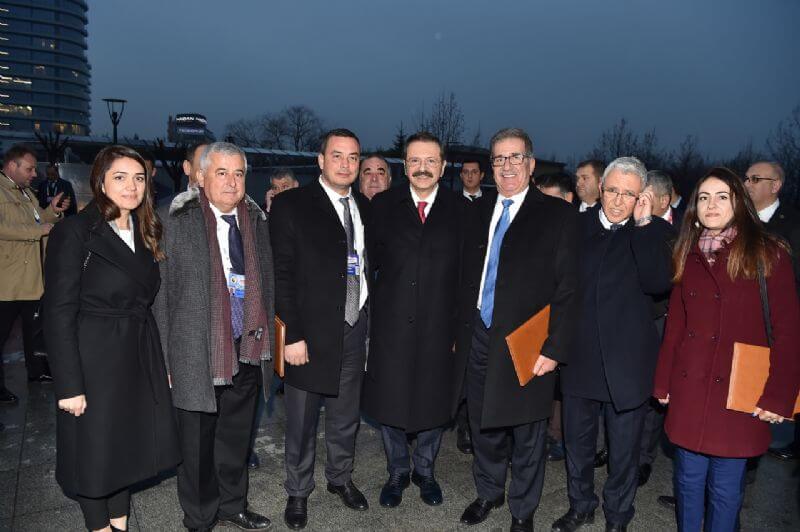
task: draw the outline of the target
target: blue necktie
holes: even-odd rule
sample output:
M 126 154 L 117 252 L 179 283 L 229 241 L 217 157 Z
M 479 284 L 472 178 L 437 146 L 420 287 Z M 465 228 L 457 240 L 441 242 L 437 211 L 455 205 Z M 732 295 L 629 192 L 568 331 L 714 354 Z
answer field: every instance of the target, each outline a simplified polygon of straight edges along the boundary
M 513 200 L 509 199 L 502 200 L 503 210 L 496 226 L 491 246 L 484 283 L 480 313 L 483 322 L 488 329 L 491 325 L 494 306 L 494 295 L 500 251 L 504 236 L 510 224 L 510 217 L 509 208 L 513 204 Z
M 231 263 L 231 272 L 242 275 L 245 273 L 243 246 L 242 236 L 237 224 L 235 215 L 222 215 L 221 218 L 229 224 L 228 238 L 229 256 Z M 231 316 L 231 322 L 233 338 L 236 339 L 241 338 L 243 326 L 243 315 L 244 299 L 237 297 L 232 293 L 230 294 Z

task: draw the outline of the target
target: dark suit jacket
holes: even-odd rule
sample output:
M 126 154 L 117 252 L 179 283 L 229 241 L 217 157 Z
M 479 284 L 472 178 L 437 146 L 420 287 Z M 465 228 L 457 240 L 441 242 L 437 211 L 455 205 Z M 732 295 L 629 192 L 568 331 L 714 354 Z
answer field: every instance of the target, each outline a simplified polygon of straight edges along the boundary
M 656 361 L 660 342 L 652 316 L 652 296 L 669 291 L 671 287 L 671 265 L 668 241 L 672 228 L 665 220 L 656 217 L 645 227 L 635 227 L 632 220 L 614 233 L 605 229 L 599 221 L 599 204 L 580 215 L 582 236 L 580 270 L 580 298 L 581 312 L 577 337 L 567 365 L 561 371 L 562 394 L 600 400 L 610 400 L 619 411 L 639 407 L 651 394 Z
M 578 215 L 572 207 L 562 200 L 545 195 L 532 185 L 519 211 L 507 230 L 501 247 L 495 292 L 493 322 L 491 327 L 482 414 L 482 429 L 518 425 L 550 417 L 555 385 L 555 372 L 533 379 L 523 388 L 519 384 L 506 342 L 505 337 L 546 306 L 551 305 L 549 335 L 542 350 L 545 355 L 560 362 L 568 362 L 569 343 L 574 336 L 577 311 L 578 251 Z M 476 202 L 465 245 L 457 343 L 457 375 L 462 379 L 472 340 L 474 321 L 477 317 L 477 303 L 487 246 L 489 228 L 496 197 L 481 198 Z
M 276 313 L 286 325 L 286 345 L 305 339 L 310 362 L 301 366 L 286 365 L 285 380 L 293 386 L 307 391 L 329 395 L 338 395 L 343 342 L 346 287 L 347 246 L 344 228 L 329 198 L 317 179 L 310 184 L 281 193 L 273 201 L 269 218 L 276 276 Z M 369 203 L 365 197 L 353 189 L 353 193 L 366 232 Z
M 767 230 L 771 233 L 781 237 L 787 242 L 791 249 L 791 253 L 793 264 L 793 269 L 798 291 L 800 291 L 800 261 L 798 261 L 798 254 L 800 254 L 800 211 L 785 202 L 781 202 L 769 222 L 765 224 Z
M 70 216 L 77 213 L 77 203 L 76 198 L 72 184 L 68 181 L 59 177 L 55 184 L 55 193 L 53 197 L 59 193 L 64 193 L 62 200 L 68 197 L 71 201 L 70 205 L 64 213 L 65 216 Z M 41 207 L 46 209 L 50 203 L 48 196 L 48 187 L 50 180 L 46 179 L 40 183 L 37 192 L 37 198 Z

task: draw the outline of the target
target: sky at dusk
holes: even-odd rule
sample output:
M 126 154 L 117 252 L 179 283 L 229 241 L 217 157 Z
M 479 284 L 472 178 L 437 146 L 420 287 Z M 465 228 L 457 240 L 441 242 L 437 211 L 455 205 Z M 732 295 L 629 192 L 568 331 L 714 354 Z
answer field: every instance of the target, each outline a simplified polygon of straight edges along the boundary
M 210 129 L 221 138 L 227 123 L 300 103 L 313 108 L 330 127 L 348 127 L 360 136 L 365 147 L 390 146 L 398 123 L 411 130 L 416 114 L 443 92 L 455 92 L 466 119 L 465 141 L 470 141 L 479 125 L 484 143 L 499 127 L 518 126 L 529 130 L 538 154 L 563 158 L 584 156 L 603 131 L 624 116 L 640 132 L 655 127 L 662 145 L 673 148 L 688 134 L 698 135 L 702 152 L 713 155 L 731 155 L 750 140 L 760 148 L 775 125 L 800 103 L 800 2 L 793 0 L 488 0 L 294 0 L 136 0 L 89 0 L 89 57 L 92 68 L 92 134 L 110 133 L 111 127 L 102 97 L 129 99 L 120 127 L 120 136 L 165 137 L 168 114 L 198 112 L 208 116 Z

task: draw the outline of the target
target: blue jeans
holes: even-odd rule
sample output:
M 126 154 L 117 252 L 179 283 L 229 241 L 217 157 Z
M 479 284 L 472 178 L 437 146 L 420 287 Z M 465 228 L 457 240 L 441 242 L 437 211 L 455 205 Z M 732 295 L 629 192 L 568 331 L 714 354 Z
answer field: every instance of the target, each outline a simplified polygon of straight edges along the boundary
M 677 446 L 674 458 L 674 490 L 677 501 L 677 518 L 678 530 L 682 532 L 696 532 L 702 530 L 709 532 L 732 532 L 738 529 L 738 516 L 743 499 L 746 458 L 726 458 L 710 456 L 693 452 Z M 708 507 L 704 508 L 707 493 Z M 701 526 L 705 514 L 705 524 Z

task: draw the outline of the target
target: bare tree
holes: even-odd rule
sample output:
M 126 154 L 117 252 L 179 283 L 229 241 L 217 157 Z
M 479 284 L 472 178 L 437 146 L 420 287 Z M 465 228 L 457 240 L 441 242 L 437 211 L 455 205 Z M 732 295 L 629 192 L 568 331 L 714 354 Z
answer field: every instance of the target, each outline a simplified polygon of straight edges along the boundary
M 392 151 L 396 157 L 402 157 L 403 152 L 407 135 L 404 129 L 402 120 L 397 127 L 395 135 L 393 142 Z
M 259 119 L 238 119 L 240 120 L 227 124 L 225 128 L 225 138 L 229 138 L 237 145 L 245 147 L 256 147 L 260 146 L 262 131 L 261 125 Z
M 472 140 L 471 143 L 472 146 L 477 147 L 481 146 L 482 140 L 482 135 L 480 121 L 477 126 Z
M 60 138 L 61 133 L 58 131 L 54 132 L 49 132 L 45 135 L 43 135 L 37 131 L 33 131 L 35 136 L 44 149 L 49 163 L 55 164 L 61 160 L 68 145 L 70 138 L 68 137 Z
M 287 117 L 283 114 L 271 114 L 269 113 L 262 116 L 261 121 L 261 130 L 262 135 L 260 145 L 261 147 L 275 149 L 284 149 L 288 138 L 290 134 L 290 129 Z
M 432 107 L 431 112 L 425 124 L 425 129 L 439 138 L 445 147 L 460 143 L 465 130 L 463 113 L 454 93 L 450 91 L 449 95 L 442 92 Z
M 162 163 L 162 167 L 166 170 L 173 183 L 173 192 L 177 193 L 181 190 L 183 177 L 182 164 L 186 155 L 186 146 L 182 143 L 176 143 L 172 149 L 165 146 L 165 142 L 163 138 L 156 138 L 154 142 L 146 144 L 151 151 L 154 157 Z
M 786 176 L 783 189 L 784 194 L 793 204 L 797 204 L 800 197 L 800 105 L 797 105 L 787 119 L 780 121 L 776 129 L 768 138 L 767 145 L 770 156 L 782 166 Z
M 752 140 L 749 140 L 747 144 L 740 148 L 738 152 L 733 156 L 723 160 L 718 163 L 735 171 L 740 175 L 743 175 L 752 163 L 765 157 L 763 153 L 754 147 Z
M 305 105 L 296 105 L 284 109 L 281 114 L 285 117 L 288 128 L 288 134 L 289 144 L 291 148 L 297 151 L 312 151 L 317 149 L 322 132 L 323 124 L 317 113 Z
M 638 137 L 629 127 L 626 118 L 621 118 L 619 122 L 601 134 L 600 138 L 586 158 L 600 159 L 608 162 L 622 156 L 628 156 L 638 151 L 639 146 Z
M 685 193 L 692 189 L 697 180 L 701 177 L 705 169 L 705 161 L 698 148 L 698 141 L 696 136 L 688 134 L 678 147 L 677 151 L 672 154 L 670 164 L 666 167 L 673 179 L 676 187 L 680 193 Z

